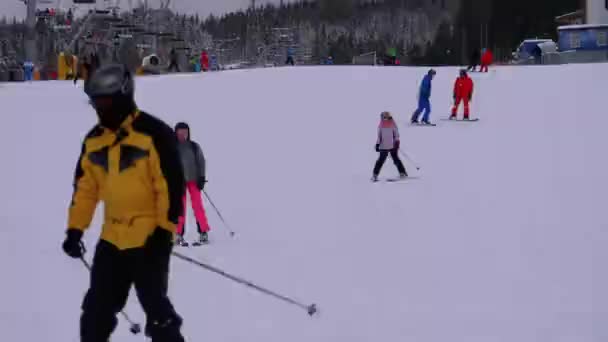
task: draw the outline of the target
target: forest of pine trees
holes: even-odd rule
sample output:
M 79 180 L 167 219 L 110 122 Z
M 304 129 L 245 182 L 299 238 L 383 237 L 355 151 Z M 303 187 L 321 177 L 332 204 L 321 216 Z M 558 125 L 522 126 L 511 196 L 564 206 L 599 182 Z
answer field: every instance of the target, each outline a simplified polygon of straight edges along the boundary
M 350 63 L 353 56 L 370 51 L 376 51 L 381 54 L 393 47 L 404 64 L 456 64 L 467 63 L 471 50 L 486 47 L 494 49 L 499 59 L 507 59 L 523 39 L 535 37 L 557 38 L 555 20 L 556 16 L 579 9 L 582 4 L 580 0 L 369 0 L 304 0 L 279 6 L 268 5 L 254 10 L 240 11 L 226 15 L 221 18 L 210 17 L 201 24 L 213 37 L 246 37 L 249 47 L 243 43 L 242 48 L 248 50 L 254 45 L 264 45 L 260 38 L 273 27 L 295 27 L 300 37 L 300 49 L 312 50 L 312 61 L 332 55 L 336 63 Z M 457 10 L 449 10 L 452 3 L 456 3 Z
M 179 16 L 192 23 L 197 30 L 210 34 L 215 41 L 231 40 L 231 60 L 243 59 L 260 62 L 270 54 L 281 55 L 287 51 L 276 51 L 276 37 L 278 28 L 289 29 L 292 40 L 278 47 L 286 50 L 285 46 L 293 44 L 302 63 L 318 64 L 328 56 L 332 56 L 336 64 L 351 63 L 354 56 L 375 50 L 381 59 L 389 51 L 396 53 L 402 64 L 446 65 L 467 63 L 472 50 L 484 47 L 492 48 L 499 60 L 505 60 L 523 39 L 537 37 L 556 39 L 556 16 L 582 8 L 582 0 L 300 0 L 295 2 L 287 2 L 282 6 L 268 5 L 227 14 L 220 17 L 212 16 L 202 20 L 197 16 Z M 0 56 L 14 49 L 21 55 L 23 24 L 4 19 L 0 23 Z

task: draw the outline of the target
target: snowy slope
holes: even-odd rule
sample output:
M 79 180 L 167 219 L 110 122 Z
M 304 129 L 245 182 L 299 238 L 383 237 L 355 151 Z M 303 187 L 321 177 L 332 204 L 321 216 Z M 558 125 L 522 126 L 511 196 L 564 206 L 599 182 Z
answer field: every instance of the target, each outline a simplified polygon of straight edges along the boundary
M 438 342 L 541 341 L 597 342 L 608 338 L 607 214 L 605 210 L 608 174 L 605 93 L 608 65 L 573 65 L 548 67 L 503 67 L 487 75 L 474 75 L 477 85 L 473 114 L 482 120 L 473 124 L 438 121 L 448 113 L 456 68 L 439 68 L 433 90 L 435 129 L 405 125 L 415 105 L 418 84 L 426 68 L 311 67 L 232 71 L 224 73 L 141 78 L 137 81 L 139 106 L 171 123 L 187 119 L 207 156 L 210 182 L 207 190 L 238 234 L 232 241 L 211 208 L 207 207 L 212 226 L 212 245 L 183 252 L 302 301 L 319 305 L 322 314 L 312 319 L 300 310 L 175 259 L 172 264 L 171 295 L 185 322 L 184 331 L 188 341 L 343 342 L 392 341 Z M 88 282 L 84 268 L 61 253 L 73 172 L 83 136 L 96 119 L 81 90 L 68 82 L 0 85 L 3 125 L 0 143 L 2 162 L 0 225 L 0 334 L 8 341 L 78 341 L 79 306 Z M 403 148 L 423 167 L 419 173 L 408 163 L 407 169 L 421 178 L 395 184 L 368 182 L 376 155 L 373 149 L 379 112 L 390 109 L 400 122 Z M 143 336 L 133 337 L 122 320 L 112 341 L 143 341 Z M 91 251 L 99 234 L 100 215 L 85 238 Z M 143 315 L 133 295 L 126 310 L 143 323 Z M 389 160 L 382 176 L 393 176 L 397 172 Z M 195 238 L 192 224 L 189 237 Z

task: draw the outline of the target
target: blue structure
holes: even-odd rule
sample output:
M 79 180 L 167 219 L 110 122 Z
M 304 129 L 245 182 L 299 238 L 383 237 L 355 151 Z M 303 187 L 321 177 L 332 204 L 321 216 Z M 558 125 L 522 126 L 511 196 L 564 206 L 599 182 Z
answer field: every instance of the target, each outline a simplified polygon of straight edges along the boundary
M 558 44 L 560 52 L 569 51 L 587 51 L 608 50 L 608 24 L 603 24 L 599 25 L 571 25 L 558 27 L 559 42 Z

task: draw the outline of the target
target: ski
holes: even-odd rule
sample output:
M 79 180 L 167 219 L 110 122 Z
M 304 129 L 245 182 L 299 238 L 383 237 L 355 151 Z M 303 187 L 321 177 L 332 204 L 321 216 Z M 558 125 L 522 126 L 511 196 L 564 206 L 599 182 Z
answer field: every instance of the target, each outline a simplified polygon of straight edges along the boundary
M 396 182 L 400 182 L 410 180 L 418 179 L 418 177 L 412 176 L 407 176 L 409 177 L 401 178 L 391 178 L 385 179 L 385 182 L 392 183 Z
M 437 125 L 438 124 L 430 123 L 427 124 L 423 123 L 412 123 L 409 125 L 414 126 L 423 126 L 436 127 Z
M 466 120 L 464 119 L 456 119 L 442 118 L 439 120 L 444 121 L 462 122 L 474 122 L 479 121 L 479 118 L 474 118 Z
M 208 245 L 211 243 L 207 242 L 203 243 L 199 241 L 196 241 L 191 243 L 191 245 L 194 247 L 198 247 L 206 245 Z
M 389 183 L 401 182 L 403 181 L 419 179 L 419 177 L 415 176 L 407 176 L 409 177 L 401 178 L 400 177 L 394 178 L 387 178 L 375 180 L 372 179 L 371 182 L 374 183 L 384 182 Z

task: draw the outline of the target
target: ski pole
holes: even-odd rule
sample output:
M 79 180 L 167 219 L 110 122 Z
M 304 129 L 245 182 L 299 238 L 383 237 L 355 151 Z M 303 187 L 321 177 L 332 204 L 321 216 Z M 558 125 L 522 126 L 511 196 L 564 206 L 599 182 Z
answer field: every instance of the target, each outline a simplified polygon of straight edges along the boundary
M 193 264 L 222 276 L 238 283 L 254 289 L 268 295 L 280 300 L 298 307 L 307 311 L 310 316 L 312 316 L 319 311 L 316 304 L 306 305 L 288 297 L 281 295 L 269 290 L 254 284 L 251 282 L 238 277 L 227 273 L 217 268 L 207 264 L 200 262 L 182 254 L 178 252 L 172 252 L 173 255 L 178 258 Z
M 224 223 L 225 227 L 229 232 L 231 237 L 235 237 L 235 233 L 230 227 L 226 221 L 223 217 L 221 213 L 217 207 L 211 199 L 207 192 L 203 189 L 203 192 L 205 196 L 208 200 L 218 215 L 218 216 L 223 223 Z
M 399 151 L 402 155 L 402 156 L 410 161 L 419 172 L 420 168 L 415 161 L 414 161 L 410 158 L 408 154 L 406 154 L 403 150 L 399 149 Z
M 123 317 L 130 325 L 130 332 L 136 335 L 140 333 L 141 332 L 141 328 L 140 324 L 136 323 L 122 310 L 120 313 Z M 91 271 L 91 267 L 89 263 L 85 260 L 83 256 L 80 259 L 86 268 L 90 271 Z

